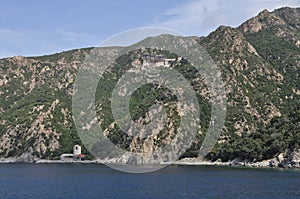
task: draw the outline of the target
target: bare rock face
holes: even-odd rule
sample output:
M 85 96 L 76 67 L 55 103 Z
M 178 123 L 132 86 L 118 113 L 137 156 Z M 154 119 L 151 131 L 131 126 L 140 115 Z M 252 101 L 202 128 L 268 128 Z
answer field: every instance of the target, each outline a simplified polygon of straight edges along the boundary
M 300 149 L 295 149 L 290 155 L 288 158 L 290 166 L 300 168 Z
M 257 16 L 247 21 L 237 28 L 222 26 L 205 37 L 194 37 L 216 63 L 220 71 L 218 75 L 225 83 L 226 95 L 228 99 L 226 122 L 217 146 L 213 149 L 211 157 L 222 161 L 241 160 L 250 160 L 267 161 L 271 159 L 278 163 L 286 161 L 299 162 L 299 150 L 294 150 L 299 144 L 299 104 L 300 90 L 299 86 L 300 48 L 300 8 L 282 8 L 271 12 L 264 10 Z M 73 85 L 79 68 L 84 59 L 89 56 L 90 48 L 69 51 L 41 57 L 25 57 L 19 56 L 0 60 L 0 158 L 12 157 L 21 162 L 32 162 L 38 159 L 56 159 L 63 153 L 70 153 L 74 144 L 82 144 L 73 121 L 72 106 Z M 132 101 L 133 106 L 130 114 L 135 122 L 141 125 L 149 123 L 154 113 L 148 111 L 151 104 L 159 103 L 166 108 L 170 116 L 166 126 L 160 126 L 152 131 L 152 136 L 141 131 L 142 137 L 124 135 L 112 118 L 110 109 L 111 91 L 115 83 L 126 70 L 133 71 L 143 64 L 142 57 L 148 49 L 143 49 L 139 51 L 129 53 L 117 59 L 114 66 L 109 66 L 104 80 L 112 84 L 103 84 L 104 88 L 96 94 L 102 98 L 96 100 L 98 123 L 104 130 L 103 134 L 119 147 L 130 152 L 144 153 L 144 156 L 133 156 L 125 155 L 121 158 L 107 159 L 105 161 L 127 163 L 160 163 L 160 159 L 149 159 L 149 155 L 170 142 L 174 138 L 183 110 L 176 110 L 176 98 L 166 89 L 160 87 L 142 88 Z M 197 157 L 202 140 L 210 123 L 210 93 L 203 81 L 201 75 L 190 66 L 188 60 L 168 52 L 153 50 L 154 55 L 162 54 L 167 58 L 169 67 L 177 70 L 185 76 L 191 83 L 198 96 L 201 112 L 201 125 L 199 135 L 188 151 L 182 157 Z M 107 49 L 108 53 L 114 53 L 114 49 Z M 154 96 L 155 91 L 160 91 L 160 95 Z M 87 150 L 83 147 L 83 152 L 88 154 Z M 290 155 L 286 151 L 293 151 Z M 190 106 L 185 109 L 194 109 Z M 93 124 L 87 124 L 87 128 Z
M 32 154 L 32 150 L 29 151 L 24 153 L 20 156 L 20 157 L 16 159 L 16 162 L 21 163 L 33 163 L 37 160 L 36 159 Z
M 263 29 L 268 28 L 271 26 L 281 25 L 285 25 L 286 23 L 285 21 L 273 12 L 272 13 L 265 9 L 261 13 L 260 11 L 259 15 L 247 21 L 240 26 L 241 30 L 244 32 L 248 32 L 255 33 Z
M 284 160 L 284 154 L 282 153 L 278 155 L 277 158 L 278 161 L 281 162 Z
M 299 149 L 295 149 L 291 151 L 287 151 L 283 153 L 281 153 L 276 157 L 278 158 L 274 158 L 271 160 L 269 160 L 273 166 L 276 166 L 286 168 L 293 167 L 300 168 L 300 151 Z

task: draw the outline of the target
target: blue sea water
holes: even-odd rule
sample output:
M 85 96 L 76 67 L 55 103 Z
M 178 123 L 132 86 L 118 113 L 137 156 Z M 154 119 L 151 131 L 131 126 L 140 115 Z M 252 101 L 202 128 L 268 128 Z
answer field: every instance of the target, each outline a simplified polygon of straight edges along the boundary
M 133 174 L 116 171 L 108 167 L 102 165 L 86 164 L 0 164 L 0 198 L 10 198 L 14 199 L 21 198 L 94 198 L 114 199 L 117 198 L 124 199 L 143 198 L 164 199 L 186 198 L 209 199 L 230 199 L 235 198 L 252 199 L 300 199 L 300 170 L 262 169 L 238 168 L 229 167 L 187 166 L 170 166 L 155 172 L 143 174 Z

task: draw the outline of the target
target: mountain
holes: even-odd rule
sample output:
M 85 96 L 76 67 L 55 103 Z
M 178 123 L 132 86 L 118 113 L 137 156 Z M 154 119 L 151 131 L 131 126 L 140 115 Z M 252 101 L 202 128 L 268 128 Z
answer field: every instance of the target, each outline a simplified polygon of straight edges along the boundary
M 215 62 L 221 72 L 225 87 L 227 99 L 227 113 L 224 127 L 218 142 L 205 158 L 214 161 L 254 161 L 275 160 L 278 164 L 282 164 L 300 161 L 300 85 L 299 81 L 300 67 L 300 8 L 291 8 L 285 7 L 270 12 L 265 10 L 236 28 L 221 26 L 216 30 L 205 37 L 193 37 L 197 42 L 206 50 Z M 62 153 L 70 153 L 74 144 L 83 145 L 76 130 L 72 113 L 72 102 L 73 86 L 79 67 L 89 53 L 94 48 L 85 48 L 39 57 L 24 57 L 20 56 L 2 59 L 0 61 L 0 158 L 12 157 L 20 161 L 30 161 L 40 159 L 58 159 Z M 108 72 L 104 73 L 97 89 L 96 96 L 97 115 L 104 119 L 99 122 L 106 136 L 120 148 L 133 152 L 149 152 L 164 144 L 175 135 L 180 119 L 175 104 L 176 98 L 168 89 L 153 85 L 145 85 L 132 95 L 130 102 L 130 113 L 133 120 L 141 124 L 147 122 L 149 118 L 146 113 L 154 102 L 158 102 L 165 107 L 171 115 L 168 125 L 155 137 L 151 136 L 141 139 L 134 136 L 124 135 L 114 122 L 110 107 L 111 91 L 125 71 L 142 64 L 143 54 L 160 55 L 172 60 L 170 66 L 178 71 L 191 82 L 196 92 L 200 108 L 201 127 L 196 139 L 190 147 L 180 158 L 192 157 L 197 158 L 201 144 L 209 124 L 211 108 L 203 82 L 198 81 L 200 76 L 185 58 L 179 59 L 178 55 L 166 51 L 149 49 L 143 49 L 131 52 L 121 56 L 116 60 L 114 65 L 108 67 Z M 87 158 L 92 158 L 87 149 L 83 147 L 83 153 L 88 154 Z M 168 35 L 163 35 L 167 40 Z

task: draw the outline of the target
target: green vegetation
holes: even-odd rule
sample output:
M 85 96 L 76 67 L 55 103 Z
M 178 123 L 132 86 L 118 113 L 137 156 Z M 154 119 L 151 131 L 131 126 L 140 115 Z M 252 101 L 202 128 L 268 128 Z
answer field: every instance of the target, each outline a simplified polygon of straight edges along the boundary
M 273 12 L 283 19 L 280 23 L 276 23 L 275 19 L 266 17 L 257 20 L 265 25 L 258 31 L 243 31 L 243 27 L 238 28 L 222 27 L 208 36 L 196 39 L 207 51 L 215 61 L 221 72 L 226 88 L 228 102 L 226 119 L 220 141 L 207 156 L 207 159 L 227 161 L 237 159 L 247 161 L 259 161 L 276 157 L 279 153 L 290 152 L 300 147 L 299 100 L 300 48 L 295 43 L 300 40 L 299 27 L 296 19 L 290 19 L 286 13 L 288 9 Z M 83 148 L 83 153 L 88 154 L 88 158 L 93 158 L 84 147 L 76 131 L 72 116 L 72 95 L 73 83 L 79 66 L 91 48 L 73 50 L 46 56 L 23 58 L 9 58 L 0 60 L 0 131 L 2 142 L 0 146 L 0 157 L 19 156 L 30 150 L 37 157 L 49 159 L 58 159 L 61 153 L 70 153 L 74 144 L 80 144 Z M 141 49 L 121 56 L 106 70 L 99 82 L 95 96 L 96 112 L 102 128 L 108 132 L 108 138 L 119 147 L 129 151 L 136 150 L 131 147 L 135 138 L 126 134 L 116 125 L 111 125 L 114 121 L 111 109 L 111 103 L 112 91 L 119 80 L 128 70 L 133 68 L 133 62 L 138 61 L 142 62 L 143 54 L 163 55 L 167 58 L 177 59 L 169 66 L 179 72 L 189 81 L 196 93 L 200 109 L 200 125 L 199 134 L 190 148 L 181 157 L 197 157 L 203 140 L 209 125 L 211 109 L 209 101 L 209 92 L 205 94 L 206 86 L 200 73 L 185 59 L 179 61 L 177 55 L 160 49 Z M 154 84 L 144 84 L 133 93 L 129 103 L 130 115 L 133 120 L 146 124 L 149 108 L 155 104 L 163 105 L 168 115 L 168 122 L 158 134 L 158 138 L 154 139 L 154 148 L 166 144 L 165 140 L 175 135 L 181 119 L 176 104 L 178 99 L 168 88 Z M 137 139 L 137 145 L 142 146 L 145 139 Z M 55 141 L 59 142 L 59 146 L 54 145 Z
M 291 150 L 298 149 L 300 145 L 300 111 L 299 107 L 295 108 L 288 116 L 278 117 L 273 118 L 270 122 L 265 128 L 259 129 L 257 131 L 250 134 L 244 134 L 240 137 L 231 137 L 225 144 L 217 146 L 219 149 L 217 153 L 209 155 L 215 160 L 219 158 L 223 161 L 233 160 L 233 159 L 237 158 L 241 160 L 252 161 L 260 161 L 272 158 L 283 152 L 287 150 Z

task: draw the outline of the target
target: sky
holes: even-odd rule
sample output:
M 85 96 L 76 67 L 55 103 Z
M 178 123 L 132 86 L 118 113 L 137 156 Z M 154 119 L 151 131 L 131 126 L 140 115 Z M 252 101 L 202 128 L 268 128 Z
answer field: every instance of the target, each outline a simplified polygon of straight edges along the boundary
M 115 34 L 132 29 L 147 27 L 155 27 L 171 29 L 186 35 L 204 36 L 211 32 L 221 25 L 236 27 L 246 20 L 256 15 L 265 8 L 271 11 L 277 8 L 285 6 L 294 7 L 300 7 L 300 0 L 180 0 L 87 0 L 28 0 L 24 1 L 20 0 L 0 0 L 0 58 L 20 55 L 27 56 L 35 56 L 49 54 L 77 48 L 97 46 L 103 41 Z

